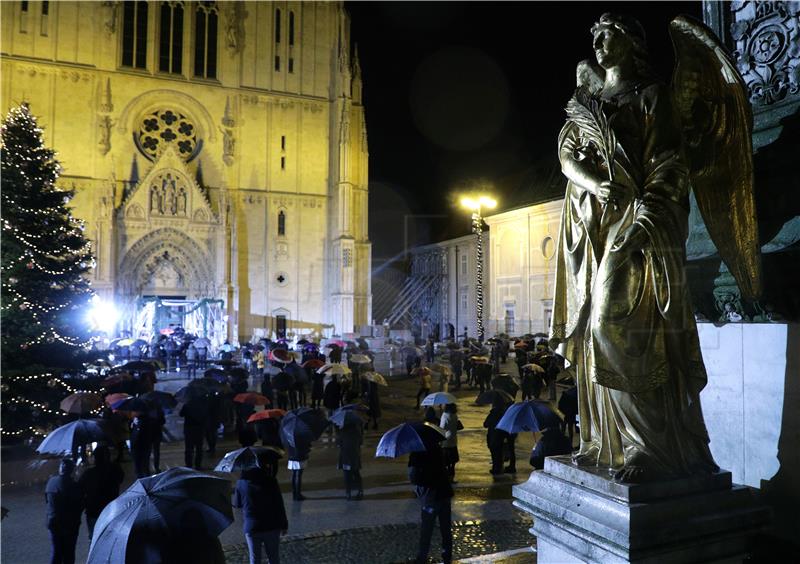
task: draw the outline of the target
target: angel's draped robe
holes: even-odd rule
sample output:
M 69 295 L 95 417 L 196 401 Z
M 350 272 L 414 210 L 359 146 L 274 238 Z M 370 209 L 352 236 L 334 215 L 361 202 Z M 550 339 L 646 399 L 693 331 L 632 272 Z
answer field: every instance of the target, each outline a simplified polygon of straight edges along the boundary
M 698 397 L 707 380 L 685 277 L 685 244 L 688 226 L 688 174 L 681 148 L 681 136 L 674 119 L 668 91 L 663 84 L 653 83 L 603 102 L 603 110 L 616 134 L 617 146 L 614 155 L 613 180 L 631 187 L 635 196 L 603 205 L 594 195 L 570 181 L 567 187 L 558 242 L 554 304 L 551 332 L 552 344 L 562 343 L 564 356 L 575 367 L 579 396 L 581 453 L 591 453 L 598 466 L 618 469 L 634 459 L 659 476 L 681 476 L 717 470 L 708 447 L 708 438 Z M 560 159 L 587 160 L 601 178 L 609 178 L 598 152 L 574 122 L 568 120 L 559 137 Z M 631 252 L 617 249 L 616 241 L 634 221 L 646 232 L 645 248 Z

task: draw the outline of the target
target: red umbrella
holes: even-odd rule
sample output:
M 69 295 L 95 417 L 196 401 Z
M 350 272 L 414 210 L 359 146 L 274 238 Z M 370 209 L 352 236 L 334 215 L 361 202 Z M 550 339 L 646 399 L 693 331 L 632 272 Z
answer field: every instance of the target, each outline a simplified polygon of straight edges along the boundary
M 303 363 L 302 366 L 304 368 L 310 368 L 315 370 L 325 365 L 325 362 L 319 359 L 312 359 Z
M 271 419 L 278 419 L 282 417 L 286 414 L 286 411 L 279 409 L 268 409 L 266 410 L 259 411 L 253 414 L 248 418 L 247 422 L 255 422 L 260 420 Z
M 234 396 L 233 401 L 239 403 L 254 405 L 265 405 L 271 403 L 269 399 L 265 396 L 261 394 L 253 392 L 249 392 L 245 393 L 241 393 Z
M 106 404 L 110 406 L 111 405 L 119 401 L 127 399 L 133 397 L 126 393 L 113 393 L 106 396 L 105 399 Z

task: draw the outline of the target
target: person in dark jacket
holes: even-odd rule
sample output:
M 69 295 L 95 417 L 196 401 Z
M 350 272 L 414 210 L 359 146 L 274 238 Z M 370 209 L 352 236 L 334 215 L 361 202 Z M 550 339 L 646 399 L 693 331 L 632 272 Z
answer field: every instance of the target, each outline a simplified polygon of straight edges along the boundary
M 150 427 L 151 435 L 151 448 L 153 461 L 153 465 L 155 473 L 160 473 L 160 448 L 163 437 L 163 428 L 166 422 L 164 411 L 160 405 L 155 405 L 153 409 L 147 414 L 151 421 Z
M 222 419 L 222 407 L 223 399 L 220 393 L 216 392 L 209 394 L 206 399 L 207 409 L 204 432 L 206 441 L 208 446 L 207 451 L 212 457 L 215 455 L 218 430 Z
M 197 398 L 189 401 L 180 410 L 179 415 L 184 418 L 185 466 L 191 468 L 200 469 L 202 464 L 202 452 L 204 432 L 206 428 L 206 420 L 208 412 L 207 405 L 205 398 Z
M 311 374 L 312 386 L 312 391 L 311 396 L 313 409 L 321 407 L 324 394 L 324 381 L 325 375 L 315 371 Z
M 282 448 L 283 446 L 280 437 L 279 429 L 280 419 L 272 418 L 258 420 L 255 424 L 255 427 L 258 438 L 262 441 L 262 445 L 278 448 Z
M 51 564 L 75 564 L 75 549 L 80 526 L 81 515 L 84 508 L 84 495 L 80 485 L 72 477 L 75 466 L 73 459 L 65 458 L 60 463 L 59 474 L 50 478 L 46 484 L 45 495 L 47 506 L 47 527 L 50 533 L 51 545 Z
M 364 431 L 368 428 L 370 421 L 372 421 L 374 430 L 378 430 L 378 420 L 381 416 L 381 409 L 379 393 L 379 385 L 372 381 L 366 381 L 366 390 L 368 409 L 368 419 L 364 426 Z
M 79 484 L 85 496 L 85 503 L 86 521 L 90 542 L 93 534 L 95 524 L 104 507 L 119 496 L 120 486 L 124 478 L 124 472 L 119 464 L 111 461 L 109 448 L 105 446 L 98 446 L 94 452 L 95 465 L 84 472 L 79 479 Z
M 339 449 L 338 469 L 343 470 L 345 483 L 346 495 L 347 500 L 355 499 L 360 501 L 363 497 L 363 486 L 360 472 L 361 466 L 361 447 L 363 440 L 363 433 L 362 426 L 360 422 L 345 424 L 343 428 L 338 431 L 337 442 Z M 355 489 L 355 495 L 351 492 Z
M 137 478 L 145 477 L 150 475 L 150 458 L 152 450 L 153 432 L 153 421 L 149 418 L 142 414 L 138 414 L 133 420 L 131 424 L 131 436 L 130 441 L 135 470 Z
M 325 386 L 323 396 L 323 406 L 329 411 L 329 415 L 341 406 L 341 388 L 336 375 L 333 375 L 331 381 Z
M 563 435 L 561 429 L 557 427 L 553 427 L 544 430 L 541 437 L 537 442 L 531 454 L 530 461 L 530 465 L 535 469 L 540 470 L 544 468 L 544 461 L 546 457 L 551 456 L 564 455 L 572 453 L 572 441 Z
M 497 430 L 496 426 L 504 414 L 508 406 L 501 400 L 495 400 L 492 407 L 483 424 L 487 431 L 486 443 L 491 455 L 492 465 L 490 473 L 494 475 L 503 473 L 503 448 L 506 438 L 507 433 Z
M 563 392 L 559 400 L 558 405 L 559 410 L 564 414 L 564 419 L 562 425 L 562 432 L 566 431 L 571 444 L 574 436 L 575 427 L 577 422 L 578 406 L 577 387 L 573 386 Z
M 415 486 L 415 492 L 421 503 L 421 518 L 420 541 L 416 562 L 420 564 L 427 562 L 431 539 L 435 523 L 438 518 L 442 542 L 442 559 L 445 564 L 451 564 L 452 558 L 451 499 L 454 494 L 445 465 L 442 451 L 438 443 L 426 443 L 426 451 L 411 453 L 409 459 L 409 480 Z
M 450 351 L 449 360 L 453 374 L 453 378 L 454 390 L 459 390 L 461 386 L 461 380 L 463 372 L 463 362 L 464 356 L 461 349 L 454 349 Z
M 243 528 L 248 547 L 251 564 L 260 564 L 262 547 L 266 553 L 269 564 L 279 564 L 279 544 L 280 536 L 288 531 L 288 522 L 281 492 L 276 478 L 277 470 L 277 457 L 266 452 L 258 458 L 260 467 L 244 470 L 236 484 L 233 496 L 233 507 L 241 508 L 244 521 Z

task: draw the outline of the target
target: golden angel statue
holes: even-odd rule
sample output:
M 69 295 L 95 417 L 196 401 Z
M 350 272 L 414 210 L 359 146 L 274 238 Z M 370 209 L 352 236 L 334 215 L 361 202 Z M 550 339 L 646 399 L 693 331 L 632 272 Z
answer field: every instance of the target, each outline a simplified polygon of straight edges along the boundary
M 591 29 L 597 63 L 584 62 L 578 65 L 578 88 L 567 106 L 567 120 L 559 136 L 559 158 L 568 183 L 559 233 L 551 340 L 575 368 L 579 389 L 580 448 L 573 458 L 576 464 L 609 469 L 618 481 L 645 481 L 716 472 L 698 397 L 707 380 L 685 276 L 685 243 L 688 233 L 689 192 L 692 188 L 711 236 L 745 296 L 754 298 L 760 293 L 760 267 L 752 180 L 751 113 L 743 81 L 711 31 L 702 24 L 681 16 L 669 24 L 677 61 L 671 88 L 655 75 L 648 60 L 644 31 L 637 20 L 605 13 Z

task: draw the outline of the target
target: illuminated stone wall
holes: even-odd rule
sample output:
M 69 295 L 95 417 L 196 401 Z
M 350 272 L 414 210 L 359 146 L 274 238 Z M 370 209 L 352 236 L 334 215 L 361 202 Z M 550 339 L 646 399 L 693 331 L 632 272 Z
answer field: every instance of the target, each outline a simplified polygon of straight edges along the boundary
M 55 148 L 64 169 L 61 184 L 76 189 L 75 213 L 87 221 L 87 235 L 94 241 L 98 264 L 91 277 L 97 291 L 130 309 L 140 295 L 211 297 L 225 300 L 228 338 L 248 340 L 256 332 L 272 332 L 277 314 L 286 315 L 289 332 L 320 330 L 342 334 L 371 321 L 370 246 L 367 231 L 368 159 L 360 70 L 350 48 L 349 19 L 340 3 L 288 2 L 4 2 L 0 5 L 2 25 L 2 111 L 27 100 L 43 126 L 46 143 Z

